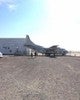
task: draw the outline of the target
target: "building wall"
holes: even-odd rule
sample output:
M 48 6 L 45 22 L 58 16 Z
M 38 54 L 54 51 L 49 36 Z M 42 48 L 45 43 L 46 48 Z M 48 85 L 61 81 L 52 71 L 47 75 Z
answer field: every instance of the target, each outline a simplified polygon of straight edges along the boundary
M 79 56 L 80 58 L 80 52 L 74 51 L 69 51 L 67 55 L 74 56 Z
M 4 54 L 17 54 L 15 53 L 19 54 L 17 53 L 24 54 L 28 54 L 29 52 L 28 48 L 27 48 L 24 46 L 26 42 L 26 39 L 24 38 L 0 38 L 0 52 L 2 52 Z

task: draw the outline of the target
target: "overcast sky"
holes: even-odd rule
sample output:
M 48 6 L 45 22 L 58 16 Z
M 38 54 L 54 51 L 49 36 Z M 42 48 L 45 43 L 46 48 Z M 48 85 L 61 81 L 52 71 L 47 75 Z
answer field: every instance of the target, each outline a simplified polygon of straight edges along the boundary
M 45 47 L 48 47 L 54 45 L 59 45 L 59 46 L 69 50 L 75 50 L 80 51 L 80 44 L 79 46 L 80 40 L 80 0 L 0 0 L 0 37 L 23 37 L 25 38 L 27 34 L 31 36 L 29 37 L 37 44 L 39 44 Z

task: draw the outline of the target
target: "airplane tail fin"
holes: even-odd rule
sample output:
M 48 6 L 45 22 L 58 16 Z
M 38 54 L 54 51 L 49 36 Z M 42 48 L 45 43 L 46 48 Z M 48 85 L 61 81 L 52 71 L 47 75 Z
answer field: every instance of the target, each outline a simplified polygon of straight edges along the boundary
M 34 45 L 34 44 L 30 39 L 29 35 L 26 35 L 26 45 Z
M 30 39 L 29 35 L 26 35 L 26 39 L 29 39 L 30 41 Z
M 29 47 L 30 48 L 35 50 L 36 51 L 40 52 L 41 53 L 45 52 L 45 49 L 41 46 L 37 45 L 30 40 L 29 35 L 26 35 L 26 42 L 25 46 Z

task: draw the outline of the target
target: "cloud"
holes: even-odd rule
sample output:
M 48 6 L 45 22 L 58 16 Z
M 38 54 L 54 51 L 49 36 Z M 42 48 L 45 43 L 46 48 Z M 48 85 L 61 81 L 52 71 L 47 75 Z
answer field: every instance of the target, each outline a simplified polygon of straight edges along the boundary
M 17 5 L 16 4 L 16 0 L 0 0 L 0 5 L 4 5 L 11 11 L 17 10 L 16 9 Z
M 16 10 L 16 7 L 18 7 L 14 4 L 8 4 L 8 7 L 11 12 Z
M 0 0 L 0 4 L 5 4 L 14 3 L 16 1 L 14 0 Z

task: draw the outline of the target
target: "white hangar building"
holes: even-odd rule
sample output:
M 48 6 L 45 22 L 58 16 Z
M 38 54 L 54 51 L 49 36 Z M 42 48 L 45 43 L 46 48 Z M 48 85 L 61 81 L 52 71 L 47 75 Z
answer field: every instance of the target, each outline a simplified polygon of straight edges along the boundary
M 30 52 L 29 47 L 28 49 L 25 45 L 27 41 L 26 39 L 27 39 L 27 35 L 26 38 L 4 38 L 0 38 L 0 52 L 2 52 L 2 54 L 7 55 L 20 55 L 18 54 L 23 55 L 29 55 Z

